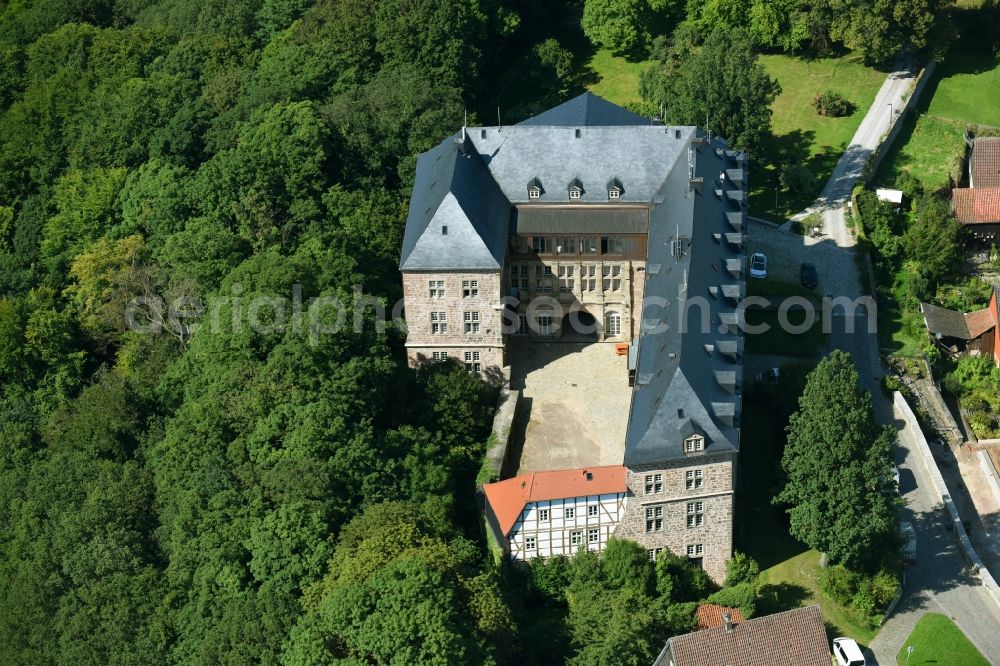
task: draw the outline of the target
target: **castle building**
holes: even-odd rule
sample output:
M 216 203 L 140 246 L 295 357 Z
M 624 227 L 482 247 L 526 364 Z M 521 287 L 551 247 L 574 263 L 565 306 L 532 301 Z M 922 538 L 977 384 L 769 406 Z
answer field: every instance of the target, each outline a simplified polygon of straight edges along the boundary
M 746 155 L 696 127 L 663 126 L 587 93 L 511 127 L 465 128 L 419 157 L 401 257 L 407 327 L 407 352 L 412 365 L 453 358 L 473 372 L 503 376 L 512 335 L 535 341 L 558 340 L 580 328 L 594 332 L 597 341 L 628 345 L 630 404 L 621 466 L 535 471 L 485 486 L 488 524 L 505 552 L 515 560 L 571 552 L 581 547 L 600 550 L 610 535 L 638 540 L 653 557 L 664 548 L 693 559 L 720 581 L 732 549 L 732 521 L 738 447 L 743 344 L 739 306 L 745 294 Z

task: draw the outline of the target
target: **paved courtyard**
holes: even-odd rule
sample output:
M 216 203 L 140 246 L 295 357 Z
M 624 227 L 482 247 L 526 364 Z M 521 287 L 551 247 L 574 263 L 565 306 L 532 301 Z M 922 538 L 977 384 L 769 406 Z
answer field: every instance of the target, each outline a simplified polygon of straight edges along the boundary
M 631 391 L 628 385 L 626 357 L 616 355 L 614 343 L 531 342 L 525 338 L 511 342 L 511 387 L 523 390 L 511 434 L 511 471 L 516 473 L 590 466 L 622 464 Z

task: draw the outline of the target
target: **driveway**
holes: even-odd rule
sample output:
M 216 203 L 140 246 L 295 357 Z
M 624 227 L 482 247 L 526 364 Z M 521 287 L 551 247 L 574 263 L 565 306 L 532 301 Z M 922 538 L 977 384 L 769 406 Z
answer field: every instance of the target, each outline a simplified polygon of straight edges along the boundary
M 898 118 L 904 96 L 912 88 L 917 72 L 900 69 L 891 73 L 884 82 L 846 150 L 838 162 L 824 189 L 815 203 L 809 208 L 794 216 L 794 220 L 800 220 L 814 212 L 820 212 L 823 217 L 823 231 L 830 240 L 839 247 L 852 247 L 855 243 L 853 237 L 845 222 L 844 207 L 849 201 L 852 189 L 862 176 L 866 162 L 878 146 L 883 135 L 887 133 L 893 122 Z

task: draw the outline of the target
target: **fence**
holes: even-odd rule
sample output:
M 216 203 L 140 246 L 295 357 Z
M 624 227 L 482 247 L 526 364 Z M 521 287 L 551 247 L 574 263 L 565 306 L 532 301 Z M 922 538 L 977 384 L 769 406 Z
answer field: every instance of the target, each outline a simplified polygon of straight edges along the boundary
M 936 62 L 931 62 L 919 76 L 909 96 L 903 103 L 903 108 L 899 111 L 895 122 L 890 123 L 890 128 L 886 136 L 880 143 L 866 166 L 865 180 L 869 182 L 873 179 L 879 167 L 905 123 L 903 121 L 905 115 L 913 110 L 928 81 L 932 79 L 936 66 Z

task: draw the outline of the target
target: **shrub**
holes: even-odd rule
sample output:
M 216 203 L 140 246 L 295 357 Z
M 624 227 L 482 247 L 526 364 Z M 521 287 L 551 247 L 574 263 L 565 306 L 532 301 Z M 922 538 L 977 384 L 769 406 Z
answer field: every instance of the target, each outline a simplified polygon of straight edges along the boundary
M 854 106 L 851 102 L 841 95 L 833 91 L 829 90 L 815 97 L 812 103 L 817 112 L 821 115 L 832 117 L 843 117 L 851 114 L 854 110 Z
M 781 186 L 786 190 L 797 193 L 804 193 L 812 190 L 815 181 L 815 177 L 811 170 L 803 164 L 799 163 L 781 165 L 779 172 L 779 181 Z
M 709 596 L 707 600 L 712 603 L 728 607 L 739 608 L 745 619 L 753 617 L 757 608 L 758 587 L 755 581 L 741 583 L 737 585 L 725 587 Z
M 876 605 L 875 598 L 872 592 L 872 587 L 870 579 L 862 579 L 859 585 L 859 588 L 852 598 L 852 605 L 861 619 L 865 620 L 876 612 Z
M 840 604 L 845 604 L 850 601 L 856 590 L 856 583 L 857 575 L 848 570 L 842 565 L 834 565 L 827 568 L 823 573 L 821 580 L 821 589 L 829 596 Z
M 888 570 L 883 569 L 876 574 L 872 580 L 871 591 L 875 601 L 876 605 L 880 612 L 884 612 L 897 593 L 900 583 L 898 577 Z
M 726 572 L 725 587 L 734 586 L 743 583 L 756 583 L 760 571 L 758 563 L 750 556 L 742 552 L 736 551 L 731 559 L 727 560 L 726 565 Z

